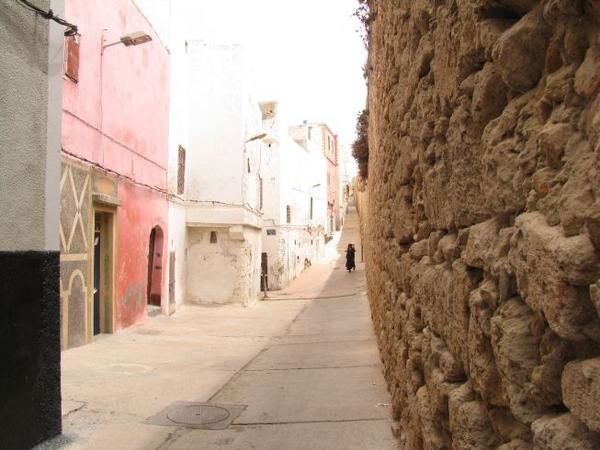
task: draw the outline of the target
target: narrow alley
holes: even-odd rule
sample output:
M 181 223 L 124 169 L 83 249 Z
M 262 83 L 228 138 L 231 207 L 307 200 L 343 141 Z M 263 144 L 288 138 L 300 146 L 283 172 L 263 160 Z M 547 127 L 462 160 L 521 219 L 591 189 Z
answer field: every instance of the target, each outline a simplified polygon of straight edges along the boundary
M 309 268 L 284 291 L 269 293 L 269 298 L 248 309 L 238 305 L 212 307 L 186 306 L 174 316 L 157 316 L 140 325 L 114 335 L 105 335 L 90 344 L 64 352 L 62 361 L 63 435 L 41 445 L 37 449 L 193 449 L 394 449 L 396 444 L 390 428 L 390 403 L 382 373 L 365 290 L 364 267 L 357 254 L 357 272 L 348 273 L 343 266 L 343 250 L 350 241 L 360 248 L 356 210 L 350 206 L 345 227 L 329 245 L 329 261 Z M 198 412 L 179 412 L 171 408 L 182 402 L 205 403 L 227 409 L 215 408 Z
M 0 450 L 108 449 L 331 450 L 600 450 L 600 10 L 600 0 L 219 0 L 6 0 L 0 15 L 0 357 Z

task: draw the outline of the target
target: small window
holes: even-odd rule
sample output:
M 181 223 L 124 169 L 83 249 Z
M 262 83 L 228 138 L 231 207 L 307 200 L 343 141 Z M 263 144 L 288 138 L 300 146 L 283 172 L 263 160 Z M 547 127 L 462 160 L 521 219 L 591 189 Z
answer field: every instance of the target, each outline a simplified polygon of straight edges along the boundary
M 291 223 L 291 209 L 290 205 L 287 205 L 286 208 L 286 221 L 288 224 Z
M 313 197 L 310 197 L 310 218 L 312 221 L 313 217 Z
M 250 158 L 247 158 L 247 172 L 250 173 L 251 173 Z
M 181 146 L 179 146 L 178 155 L 178 161 L 177 184 L 177 194 L 183 194 L 185 189 L 185 171 L 186 153 L 185 149 Z
M 217 243 L 217 232 L 215 231 L 211 231 L 210 234 L 210 243 L 213 244 Z
M 64 71 L 66 76 L 71 80 L 76 83 L 78 82 L 79 78 L 78 76 L 79 72 L 79 64 L 80 42 L 79 43 L 80 35 L 75 35 L 73 36 L 69 36 L 65 38 L 65 52 Z
M 263 208 L 263 179 L 261 178 L 259 178 L 259 209 L 262 210 Z
M 312 136 L 312 127 L 309 126 L 308 129 L 308 140 L 311 140 Z

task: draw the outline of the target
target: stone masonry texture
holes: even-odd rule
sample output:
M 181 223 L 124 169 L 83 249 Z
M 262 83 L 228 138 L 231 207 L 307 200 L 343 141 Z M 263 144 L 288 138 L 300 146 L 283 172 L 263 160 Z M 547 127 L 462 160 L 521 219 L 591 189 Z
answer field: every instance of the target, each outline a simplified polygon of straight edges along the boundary
M 405 449 L 600 449 L 600 2 L 596 0 L 369 0 L 371 14 L 368 72 L 369 148 L 368 213 L 364 213 L 369 295 L 401 446 Z

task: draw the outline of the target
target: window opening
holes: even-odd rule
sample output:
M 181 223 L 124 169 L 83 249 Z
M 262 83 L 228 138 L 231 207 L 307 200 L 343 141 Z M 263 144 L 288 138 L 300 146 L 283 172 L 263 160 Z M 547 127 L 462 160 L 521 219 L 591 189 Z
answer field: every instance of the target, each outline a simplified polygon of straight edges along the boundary
M 185 149 L 181 146 L 179 146 L 178 153 L 178 161 L 177 184 L 177 194 L 183 194 L 185 189 L 185 171 L 186 153 Z

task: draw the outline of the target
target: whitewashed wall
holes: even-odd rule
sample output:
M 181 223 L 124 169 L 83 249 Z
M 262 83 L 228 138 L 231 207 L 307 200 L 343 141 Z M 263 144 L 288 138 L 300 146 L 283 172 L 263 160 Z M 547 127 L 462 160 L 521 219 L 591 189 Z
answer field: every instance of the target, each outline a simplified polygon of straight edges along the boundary
M 266 168 L 272 198 L 267 201 L 263 220 L 264 224 L 263 241 L 264 251 L 268 253 L 269 267 L 269 289 L 279 289 L 284 287 L 301 273 L 307 265 L 316 263 L 324 254 L 324 241 L 323 234 L 326 224 L 326 169 L 325 160 L 319 145 L 312 142 L 309 148 L 302 147 L 289 135 L 290 129 L 282 124 L 278 125 L 268 131 L 278 136 L 278 142 L 272 146 L 273 155 Z M 287 205 L 291 207 L 291 222 L 287 223 Z M 310 209 L 310 200 L 313 196 L 313 215 L 311 220 Z M 274 230 L 276 235 L 268 235 L 266 230 Z
M 189 231 L 189 243 L 187 265 L 188 302 L 206 304 L 220 304 L 229 303 L 235 298 L 237 302 L 250 306 L 257 300 L 259 291 L 258 276 L 260 272 L 260 260 L 255 256 L 260 254 L 260 233 L 248 228 L 244 233 L 243 240 L 230 236 L 229 227 L 191 227 Z M 210 240 L 211 233 L 215 233 L 217 242 L 212 244 Z
M 188 41 L 188 49 L 190 61 L 189 90 L 189 135 L 188 176 L 186 181 L 187 199 L 195 201 L 210 201 L 239 205 L 243 204 L 242 191 L 244 136 L 241 66 L 241 46 L 209 46 L 200 41 Z
M 259 198 L 258 178 L 261 167 L 261 143 L 257 141 L 245 142 L 261 130 L 261 115 L 257 104 L 252 101 L 247 91 L 242 47 L 234 45 L 209 45 L 199 41 L 188 41 L 187 50 L 189 70 L 187 101 L 188 109 L 188 141 L 186 171 L 186 221 L 188 237 L 188 254 L 185 262 L 187 286 L 186 299 L 192 302 L 213 303 L 234 302 L 250 305 L 257 299 L 260 284 L 261 222 L 260 214 L 257 210 Z M 210 243 L 208 239 L 212 230 L 218 233 L 218 243 Z

